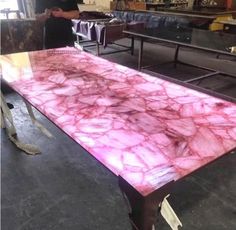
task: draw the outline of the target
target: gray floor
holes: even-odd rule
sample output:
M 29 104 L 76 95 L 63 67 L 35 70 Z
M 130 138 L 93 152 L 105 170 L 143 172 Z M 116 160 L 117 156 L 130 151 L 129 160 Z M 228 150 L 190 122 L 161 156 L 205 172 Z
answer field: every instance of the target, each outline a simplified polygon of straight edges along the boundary
M 51 123 L 43 116 L 36 112 L 37 117 L 54 135 L 54 139 L 49 139 L 32 125 L 22 101 L 15 93 L 6 93 L 7 100 L 15 105 L 13 112 L 16 126 L 21 140 L 29 143 L 33 143 L 40 147 L 42 154 L 32 157 L 25 154 L 17 149 L 7 138 L 5 132 L 1 132 L 1 209 L 2 220 L 1 224 L 2 230 L 127 230 L 131 229 L 127 214 L 127 210 L 117 183 L 117 178 Z M 230 153 L 212 164 L 183 180 L 174 190 L 169 200 L 182 222 L 184 230 L 236 230 L 236 153 Z M 235 62 L 228 60 L 216 60 L 212 54 L 208 55 L 201 52 L 194 52 L 184 49 L 180 54 L 180 59 L 192 63 L 205 64 L 209 66 L 236 74 Z M 170 46 L 162 46 L 150 44 L 145 44 L 145 62 L 149 64 L 150 62 L 158 64 L 169 60 L 173 57 L 174 51 Z M 236 80 L 229 78 L 223 78 L 219 76 L 200 82 L 200 86 L 212 89 L 236 98 Z M 180 79 L 185 79 L 200 74 L 196 69 L 179 66 L 175 69 L 170 66 L 159 66 L 158 69 L 161 73 L 171 75 Z M 135 68 L 137 63 L 137 49 L 133 57 L 126 53 L 104 56 L 104 58 Z M 163 230 L 170 229 L 161 217 L 157 223 L 158 229 Z

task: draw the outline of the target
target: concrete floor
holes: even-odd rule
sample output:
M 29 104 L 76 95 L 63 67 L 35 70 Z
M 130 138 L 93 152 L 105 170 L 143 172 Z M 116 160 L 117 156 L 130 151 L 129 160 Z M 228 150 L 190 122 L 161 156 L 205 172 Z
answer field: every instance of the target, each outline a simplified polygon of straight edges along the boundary
M 43 116 L 36 111 L 37 119 L 42 123 L 53 133 L 55 138 L 49 139 L 32 125 L 22 100 L 15 93 L 6 93 L 6 99 L 15 105 L 15 109 L 12 110 L 20 139 L 26 142 L 35 144 L 41 149 L 42 154 L 35 156 L 29 156 L 17 149 L 7 138 L 5 132 L 1 132 L 1 213 L 2 217 L 1 230 L 127 230 L 131 229 L 128 218 L 126 206 L 118 186 L 117 178 L 87 153 L 77 144 L 69 138 Z M 236 230 L 236 153 L 231 153 L 202 169 L 193 175 L 186 178 L 174 189 L 169 200 L 182 222 L 184 230 Z M 180 54 L 180 59 L 192 63 L 205 64 L 209 66 L 236 74 L 235 62 L 227 60 L 216 60 L 213 55 L 207 55 L 201 52 L 194 52 L 184 49 Z M 150 44 L 145 44 L 145 52 L 144 57 L 146 63 L 158 63 L 169 60 L 173 57 L 174 50 L 169 46 L 162 46 Z M 202 87 L 211 88 L 219 92 L 236 98 L 236 79 L 215 77 L 199 83 Z M 179 66 L 175 70 L 169 66 L 159 67 L 159 72 L 171 75 L 180 79 L 186 79 L 199 73 L 196 69 Z M 104 58 L 126 65 L 132 68 L 136 68 L 137 58 L 137 47 L 134 57 L 126 53 L 104 56 Z M 157 229 L 164 230 L 171 229 L 160 216 L 157 225 Z

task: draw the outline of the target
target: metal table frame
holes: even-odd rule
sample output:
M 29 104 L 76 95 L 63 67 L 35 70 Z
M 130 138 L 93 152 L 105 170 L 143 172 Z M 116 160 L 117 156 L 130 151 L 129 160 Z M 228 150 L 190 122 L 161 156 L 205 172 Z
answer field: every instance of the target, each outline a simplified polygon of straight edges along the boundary
M 143 52 L 144 41 L 152 40 L 154 41 L 168 43 L 173 44 L 177 47 L 175 47 L 174 62 L 175 66 L 179 63 L 190 66 L 199 68 L 205 70 L 212 72 L 186 81 L 188 83 L 200 80 L 214 76 L 219 74 L 231 77 L 236 78 L 236 76 L 222 71 L 217 71 L 213 69 L 202 66 L 187 63 L 179 61 L 178 59 L 178 55 L 180 50 L 180 47 L 185 47 L 204 51 L 208 52 L 215 53 L 219 56 L 220 55 L 224 55 L 236 57 L 236 54 L 227 52 L 225 51 L 216 50 L 209 48 L 199 46 L 171 40 L 155 37 L 154 37 L 136 32 L 126 30 L 122 31 L 127 35 L 134 37 L 132 38 L 137 38 L 139 41 L 139 45 L 138 66 L 138 70 L 147 69 L 155 65 L 143 66 L 145 67 L 142 66 Z
M 78 33 L 75 33 L 77 37 L 76 46 L 75 47 L 79 46 L 81 49 L 87 52 L 92 52 L 87 49 L 87 48 L 91 47 L 95 47 L 96 45 L 96 56 L 99 56 L 113 54 L 118 53 L 131 51 L 130 52 L 132 56 L 134 53 L 134 37 L 130 37 L 131 41 L 131 42 L 130 46 L 127 46 L 113 42 L 111 43 L 110 44 L 113 45 L 113 49 L 114 47 L 114 45 L 119 47 L 121 47 L 123 48 L 118 50 L 107 52 L 101 52 L 100 49 L 101 44 L 96 40 L 95 41 L 91 40 L 88 40 L 87 37 L 82 34 Z M 86 43 L 91 43 L 87 45 L 81 45 Z M 83 38 L 86 40 L 81 40 L 81 38 Z M 109 45 L 108 43 L 107 47 L 109 47 Z
M 94 40 L 89 40 L 85 35 L 77 32 L 73 29 L 74 34 L 75 34 L 77 39 L 76 44 L 82 49 L 87 52 L 91 52 L 86 48 L 96 46 L 96 55 L 99 56 L 113 54 L 122 52 L 126 52 L 130 51 L 132 56 L 134 53 L 134 38 L 132 35 L 131 37 L 129 36 L 131 40 L 131 42 L 130 46 L 127 46 L 113 42 L 109 44 L 124 48 L 122 49 L 116 50 L 114 51 L 101 53 L 100 51 L 100 47 L 101 45 L 97 40 L 93 41 Z M 100 22 L 107 22 L 111 20 L 110 18 L 108 19 L 104 18 L 106 19 L 90 19 L 85 21 L 90 22 L 95 22 L 93 23 Z M 84 43 L 94 43 L 92 44 L 91 44 L 80 46 Z M 81 38 L 83 39 L 85 40 L 81 40 Z M 108 45 L 107 46 L 108 48 Z

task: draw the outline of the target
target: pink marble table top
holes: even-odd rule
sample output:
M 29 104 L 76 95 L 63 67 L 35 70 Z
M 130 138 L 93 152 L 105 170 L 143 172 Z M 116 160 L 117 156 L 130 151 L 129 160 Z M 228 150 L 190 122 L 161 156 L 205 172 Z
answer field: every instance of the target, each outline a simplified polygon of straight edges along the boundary
M 60 49 L 23 53 L 1 56 L 2 76 L 9 84 L 13 88 L 85 149 L 114 173 L 121 176 L 138 191 L 145 196 L 156 190 L 171 181 L 175 181 L 234 149 L 236 145 L 236 104 L 219 99 L 158 78 L 153 77 L 91 55 L 73 48 Z

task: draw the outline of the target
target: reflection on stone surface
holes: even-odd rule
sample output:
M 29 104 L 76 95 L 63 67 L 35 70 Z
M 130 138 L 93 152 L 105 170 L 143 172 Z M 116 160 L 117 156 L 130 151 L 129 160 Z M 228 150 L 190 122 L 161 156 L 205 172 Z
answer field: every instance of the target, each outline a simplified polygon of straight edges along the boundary
M 59 49 L 28 53 L 29 61 L 22 64 L 19 60 L 22 54 L 7 55 L 1 57 L 3 77 L 11 86 L 90 153 L 117 175 L 120 175 L 142 194 L 147 195 L 172 180 L 177 180 L 228 152 L 236 147 L 236 104 L 201 93 L 167 81 L 150 76 L 77 50 L 73 48 Z
M 38 50 L 41 50 L 43 46 L 43 25 L 34 20 L 28 19 L 23 20 L 19 19 L 12 19 L 10 20 L 1 20 L 1 54 L 5 54 L 19 52 Z

